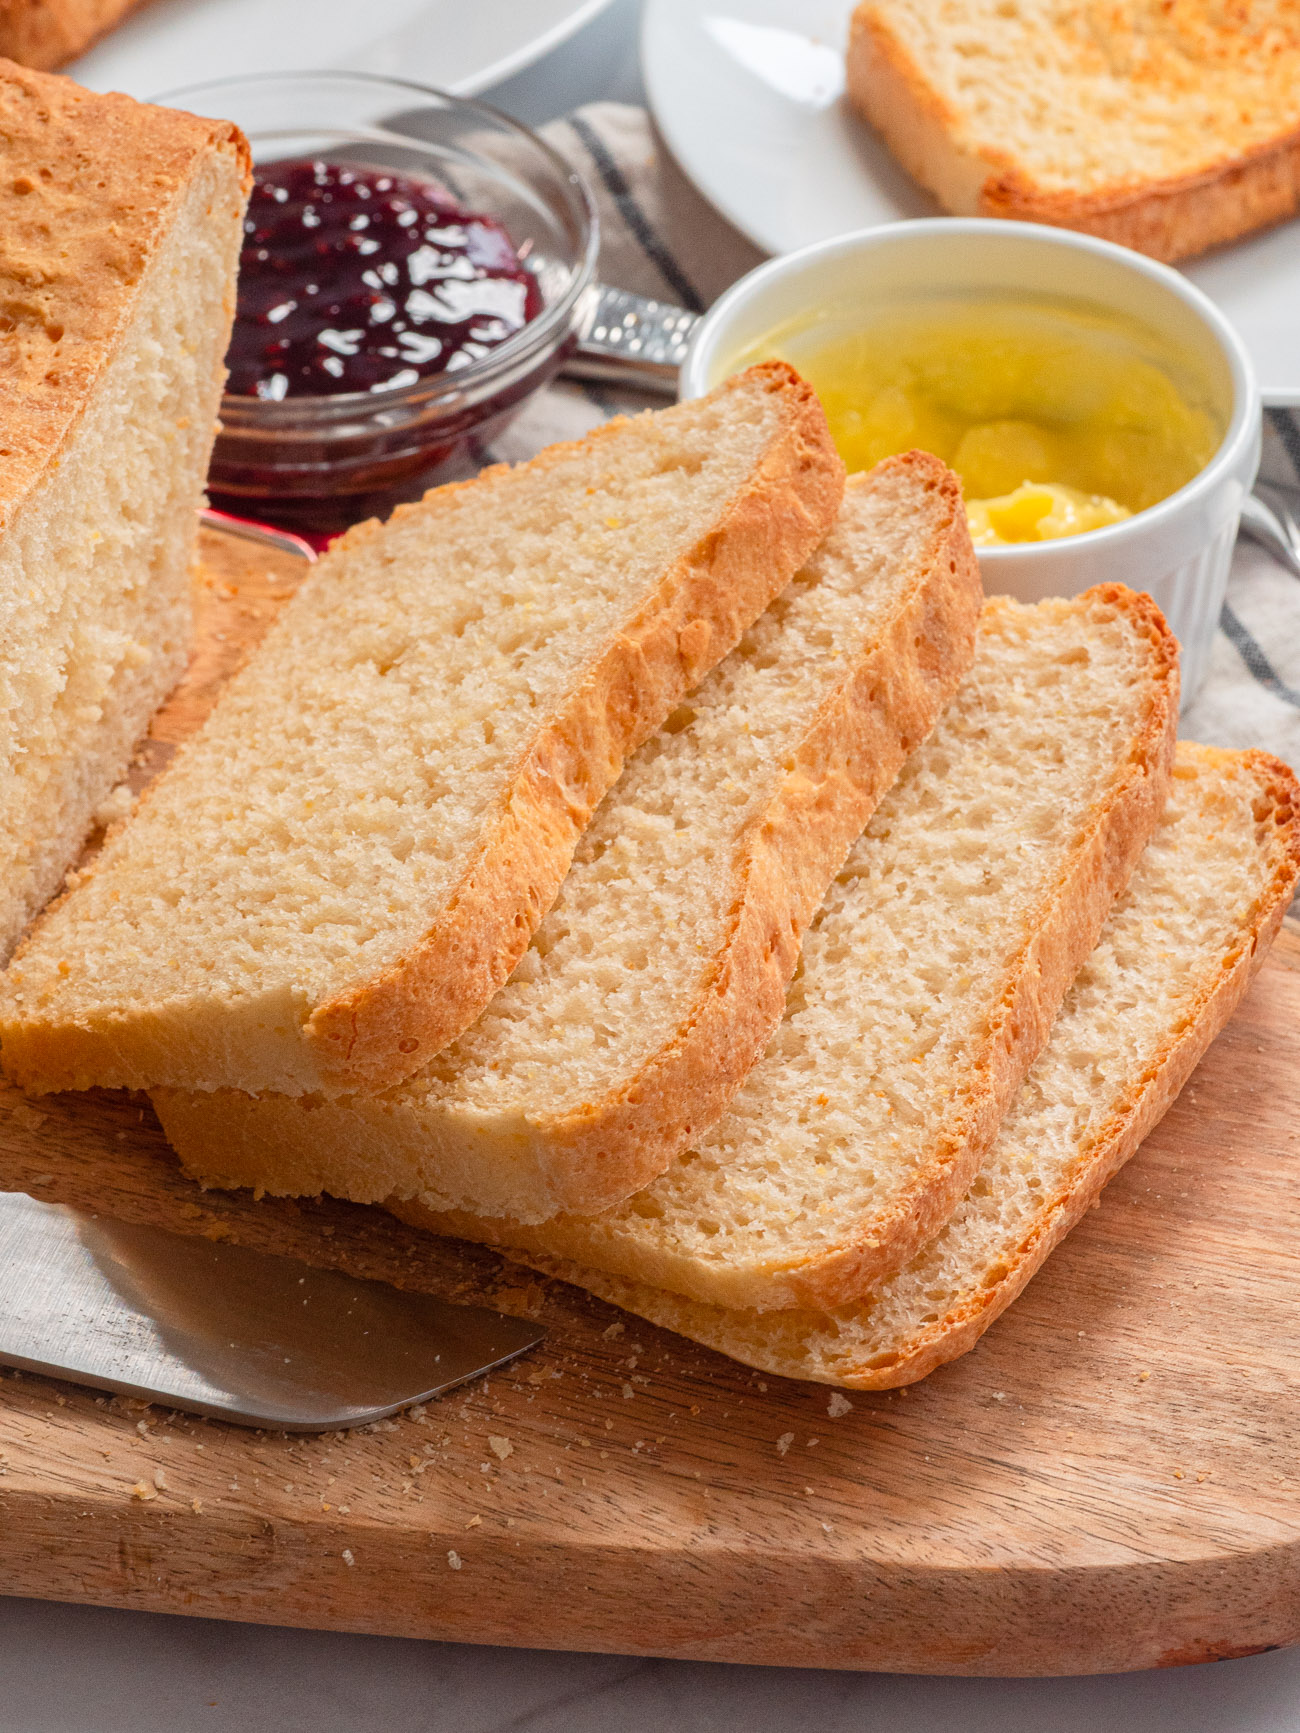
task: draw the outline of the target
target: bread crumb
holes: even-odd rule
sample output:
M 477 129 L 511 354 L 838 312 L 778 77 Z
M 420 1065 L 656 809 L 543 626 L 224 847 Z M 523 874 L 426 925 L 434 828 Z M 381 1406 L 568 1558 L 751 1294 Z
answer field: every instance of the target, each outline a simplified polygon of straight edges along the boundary
M 776 1448 L 778 1455 L 784 1457 L 795 1440 L 795 1435 L 792 1431 L 781 1435 L 776 1442 Z
M 132 1496 L 141 1501 L 147 1501 L 155 1499 L 157 1495 L 156 1489 L 142 1481 L 137 1481 L 132 1488 Z
M 153 1483 L 156 1489 L 160 1490 L 166 1490 L 167 1485 L 165 1473 L 161 1467 L 154 1470 L 153 1479 Z
M 620 1321 L 608 1326 L 602 1333 L 604 1340 L 613 1340 L 625 1332 L 625 1324 Z
M 200 1499 L 196 1498 L 191 1500 L 191 1508 L 194 1514 L 201 1514 L 203 1509 L 203 1504 Z
M 46 1122 L 48 1115 L 38 1111 L 24 1102 L 19 1102 L 12 1110 L 11 1119 L 23 1130 L 34 1133 Z
M 343 1561 L 350 1567 L 354 1566 L 355 1559 L 351 1549 L 344 1549 L 341 1554 Z
M 838 1418 L 852 1411 L 853 1405 L 841 1392 L 833 1392 L 830 1398 L 827 1411 L 830 1418 Z
M 481 1515 L 475 1514 L 465 1525 L 466 1529 L 470 1529 L 481 1525 L 482 1520 Z
M 117 785 L 98 805 L 94 813 L 94 821 L 103 828 L 107 828 L 129 816 L 135 803 L 135 798 L 128 783 L 123 782 Z
M 462 1567 L 462 1561 L 458 1552 L 453 1549 L 448 1551 L 447 1557 L 449 1566 L 451 1569 L 459 1571 Z
M 633 1387 L 629 1382 L 622 1385 L 622 1395 L 624 1400 L 632 1399 L 635 1395 L 635 1391 Z
M 1148 1381 L 1151 1376 L 1150 1370 L 1143 1370 L 1138 1373 L 1138 1381 Z
M 499 1435 L 490 1435 L 488 1439 L 489 1448 L 495 1456 L 503 1462 L 513 1454 L 514 1447 L 512 1443 L 507 1437 Z

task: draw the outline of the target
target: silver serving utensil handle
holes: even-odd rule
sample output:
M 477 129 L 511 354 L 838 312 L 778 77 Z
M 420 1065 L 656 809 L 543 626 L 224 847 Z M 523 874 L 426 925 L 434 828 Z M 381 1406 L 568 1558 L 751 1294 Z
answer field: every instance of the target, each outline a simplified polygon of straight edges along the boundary
M 561 368 L 568 376 L 604 383 L 619 384 L 676 397 L 679 371 L 699 316 L 677 306 L 598 284 L 589 291 L 575 328 L 578 343 Z
M 1283 503 L 1278 511 L 1258 493 L 1253 493 L 1244 500 L 1240 520 L 1239 533 L 1263 546 L 1295 575 L 1300 578 L 1300 529 L 1294 516 Z
M 0 1195 L 0 1364 L 245 1425 L 301 1432 L 350 1428 L 382 1418 L 508 1362 L 540 1341 L 546 1332 L 534 1324 L 481 1308 L 460 1306 L 242 1247 L 109 1220 L 12 1192 Z

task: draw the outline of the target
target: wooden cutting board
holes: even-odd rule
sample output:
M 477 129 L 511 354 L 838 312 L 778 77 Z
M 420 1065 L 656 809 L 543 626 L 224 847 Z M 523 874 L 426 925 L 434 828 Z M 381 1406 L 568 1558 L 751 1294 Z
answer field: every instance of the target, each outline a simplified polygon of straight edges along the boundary
M 418 1235 L 375 1210 L 202 1192 L 181 1176 L 146 1105 L 127 1096 L 0 1097 L 0 1188 L 272 1250 L 546 1321 L 547 1342 L 507 1370 L 403 1419 L 321 1439 L 250 1433 L 25 1377 L 0 1378 L 0 1591 L 271 1623 L 495 1643 L 785 1664 L 968 1674 L 1065 1674 L 1178 1664 L 1245 1654 L 1300 1639 L 1300 932 L 1290 930 L 1166 1121 L 977 1351 L 906 1392 L 850 1396 L 759 1375 L 479 1250 Z M 203 652 L 184 693 L 161 718 L 139 774 L 164 758 L 292 585 L 292 566 L 210 546 Z

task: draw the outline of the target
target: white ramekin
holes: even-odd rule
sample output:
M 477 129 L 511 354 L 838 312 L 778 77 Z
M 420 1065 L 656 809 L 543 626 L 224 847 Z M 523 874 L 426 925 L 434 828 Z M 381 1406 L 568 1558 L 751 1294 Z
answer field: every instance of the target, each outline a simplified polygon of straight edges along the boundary
M 1018 293 L 1082 299 L 1145 323 L 1187 356 L 1212 393 L 1227 432 L 1207 467 L 1173 495 L 1122 523 L 1063 539 L 979 550 L 985 589 L 1031 602 L 1052 595 L 1074 595 L 1098 582 L 1117 581 L 1152 594 L 1181 642 L 1183 703 L 1194 695 L 1205 675 L 1222 603 L 1243 499 L 1254 482 L 1260 450 L 1260 398 L 1250 359 L 1234 330 L 1204 294 L 1174 270 L 1112 243 L 1070 231 L 993 219 L 939 219 L 885 225 L 810 246 L 762 265 L 735 284 L 698 324 L 682 373 L 682 397 L 706 393 L 779 326 L 811 317 L 841 322 L 846 309 L 905 305 L 938 293 Z

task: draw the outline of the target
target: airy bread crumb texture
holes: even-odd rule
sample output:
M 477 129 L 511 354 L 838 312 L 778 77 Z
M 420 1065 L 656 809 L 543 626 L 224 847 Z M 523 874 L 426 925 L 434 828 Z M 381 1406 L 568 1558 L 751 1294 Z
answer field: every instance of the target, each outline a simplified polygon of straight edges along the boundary
M 454 1100 L 465 1113 L 564 1114 L 612 1088 L 671 1035 L 730 929 L 737 851 L 783 781 L 798 770 L 797 753 L 823 707 L 911 586 L 933 524 L 922 515 L 889 521 L 897 496 L 854 488 L 830 540 L 746 634 L 740 645 L 676 711 L 628 765 L 580 845 L 560 896 L 511 980 L 470 1030 L 433 1063 L 425 1079 L 428 1105 Z
M 903 163 L 952 212 L 1026 217 L 1105 234 L 1163 258 L 1180 257 L 1289 214 L 1300 199 L 1300 17 L 1293 6 L 1250 0 L 1224 7 L 1211 0 L 1114 0 L 1106 5 L 1080 6 L 1073 0 L 864 0 L 853 17 L 848 66 L 850 97 Z
M 285 1098 L 154 1094 L 162 1120 L 190 1169 L 210 1183 L 254 1184 L 276 1192 L 328 1191 L 364 1202 L 417 1193 L 454 1205 L 541 1221 L 561 1208 L 598 1210 L 639 1189 L 724 1108 L 779 1022 L 802 931 L 878 799 L 958 686 L 973 656 L 981 589 L 956 481 L 937 460 L 917 452 L 885 463 L 851 483 L 832 534 L 730 655 L 630 762 L 585 834 L 559 896 L 514 975 L 471 1029 L 414 1078 L 379 1096 Z
M 427 1022 L 460 1011 L 443 970 L 379 1036 L 387 1082 L 407 1073 L 472 1019 L 524 948 L 594 807 L 634 745 L 734 642 L 829 526 L 843 481 L 814 398 L 787 369 L 757 368 L 706 399 L 616 424 L 513 470 L 497 469 L 352 532 L 321 562 L 204 726 L 101 855 L 91 879 L 44 920 L 10 969 L 3 1004 L 5 1061 L 32 1088 L 163 1083 L 299 1090 L 320 1082 L 336 1054 L 311 1052 L 303 1030 L 313 1013 L 341 1003 L 338 1064 L 345 1063 L 364 1004 L 345 995 L 389 985 L 443 913 L 473 904 L 466 878 L 494 841 L 521 832 L 480 929 L 452 937 L 481 997 L 430 1047 Z M 712 573 L 737 517 L 745 569 Z
M 807 934 L 782 1025 L 722 1120 L 653 1183 L 617 1209 L 592 1217 L 563 1216 L 533 1229 L 449 1213 L 437 1218 L 442 1230 L 557 1255 L 706 1301 L 770 1310 L 843 1301 L 904 1262 L 956 1205 L 1159 814 L 1167 783 L 1177 702 L 1171 645 L 1152 603 L 1113 587 L 1026 607 L 1001 597 L 986 603 L 973 670 L 927 743 L 914 755 L 848 857 Z
M 4 127 L 0 255 L 0 369 L 6 385 L 0 427 L 0 637 L 21 650 L 0 660 L 0 957 L 57 887 L 156 707 L 184 668 L 191 632 L 191 586 L 197 518 L 224 371 L 246 183 L 243 144 L 226 128 L 0 67 L 0 126 Z
M 1300 874 L 1300 789 L 1288 768 L 1260 753 L 1227 753 L 1183 743 L 1165 816 L 1063 1007 L 1047 1047 L 1034 1065 L 980 1173 L 946 1226 L 898 1273 L 852 1304 L 826 1313 L 804 1310 L 762 1313 L 709 1306 L 559 1260 L 528 1260 L 653 1321 L 770 1373 L 862 1388 L 888 1388 L 913 1381 L 968 1350 L 1011 1302 L 1165 1111 L 1236 1004 L 1267 951 Z

